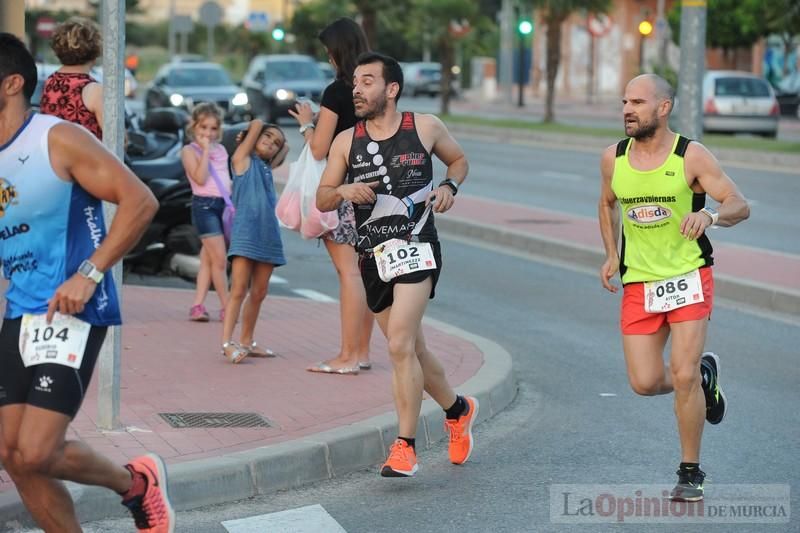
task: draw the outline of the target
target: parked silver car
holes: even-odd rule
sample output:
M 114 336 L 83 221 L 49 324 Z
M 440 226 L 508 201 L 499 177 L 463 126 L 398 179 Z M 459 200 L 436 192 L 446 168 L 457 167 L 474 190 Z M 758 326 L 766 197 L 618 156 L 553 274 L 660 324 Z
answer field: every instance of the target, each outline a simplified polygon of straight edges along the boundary
M 753 133 L 772 138 L 776 137 L 778 129 L 779 107 L 774 90 L 764 78 L 748 72 L 732 71 L 708 71 L 705 75 L 703 85 L 703 129 L 707 132 L 742 133 Z

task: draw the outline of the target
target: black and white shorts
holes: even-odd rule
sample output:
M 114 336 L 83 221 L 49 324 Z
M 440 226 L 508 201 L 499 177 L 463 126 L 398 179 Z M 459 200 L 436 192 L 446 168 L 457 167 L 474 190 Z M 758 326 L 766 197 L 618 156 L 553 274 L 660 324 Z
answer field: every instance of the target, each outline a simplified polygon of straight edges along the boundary
M 395 284 L 410 284 L 419 283 L 431 276 L 432 280 L 430 299 L 435 298 L 435 290 L 442 268 L 442 260 L 440 242 L 432 243 L 434 257 L 437 265 L 436 269 L 427 270 L 406 274 L 393 279 L 389 282 L 384 282 L 380 277 L 375 260 L 371 253 L 359 253 L 359 266 L 363 283 L 366 291 L 367 304 L 371 311 L 377 314 L 389 307 L 393 304 L 393 292 Z
M 91 326 L 80 370 L 63 365 L 53 364 L 43 364 L 25 367 L 19 350 L 19 337 L 22 319 L 4 319 L 0 333 L 0 407 L 15 404 L 26 404 L 64 414 L 72 418 L 77 414 L 89 385 L 98 355 L 103 343 L 107 330 L 106 326 Z

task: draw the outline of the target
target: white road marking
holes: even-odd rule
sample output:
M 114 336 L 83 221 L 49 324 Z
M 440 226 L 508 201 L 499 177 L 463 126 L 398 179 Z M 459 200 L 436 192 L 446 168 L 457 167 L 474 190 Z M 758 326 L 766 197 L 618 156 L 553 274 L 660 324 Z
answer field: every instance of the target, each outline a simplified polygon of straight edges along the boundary
M 348 533 L 320 504 L 316 504 L 289 510 L 222 522 L 221 525 L 230 533 L 262 533 L 266 532 L 283 533 Z
M 288 284 L 288 280 L 279 276 L 273 275 L 270 278 L 270 284 L 279 284 L 283 285 L 284 284 Z
M 310 289 L 293 289 L 292 292 L 309 299 L 320 302 L 336 302 L 337 300 L 317 291 Z
M 602 397 L 615 397 L 618 395 L 614 393 L 600 393 L 599 396 Z

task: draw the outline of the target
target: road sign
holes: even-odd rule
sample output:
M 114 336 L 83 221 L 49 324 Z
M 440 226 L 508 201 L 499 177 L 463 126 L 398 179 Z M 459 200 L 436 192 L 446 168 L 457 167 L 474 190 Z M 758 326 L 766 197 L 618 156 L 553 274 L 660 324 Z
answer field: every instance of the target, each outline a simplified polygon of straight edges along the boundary
M 587 29 L 590 34 L 595 37 L 602 37 L 608 34 L 613 26 L 613 22 L 609 16 L 601 13 L 596 14 L 590 14 L 587 20 Z
M 50 38 L 53 34 L 56 26 L 56 22 L 53 18 L 46 16 L 42 16 L 37 19 L 35 29 L 37 36 L 44 38 Z
M 245 21 L 245 28 L 252 32 L 264 32 L 268 30 L 270 21 L 269 13 L 263 12 L 251 12 Z
M 193 22 L 190 16 L 182 15 L 177 15 L 173 17 L 172 22 L 173 28 L 176 33 L 191 33 L 193 29 Z
M 223 11 L 220 5 L 213 1 L 207 1 L 200 6 L 199 14 L 200 22 L 207 27 L 212 27 L 218 25 L 222 22 L 223 15 Z
M 472 29 L 470 23 L 467 19 L 463 19 L 459 20 L 454 19 L 450 21 L 448 26 L 448 30 L 451 36 L 455 38 L 463 37 L 470 33 Z

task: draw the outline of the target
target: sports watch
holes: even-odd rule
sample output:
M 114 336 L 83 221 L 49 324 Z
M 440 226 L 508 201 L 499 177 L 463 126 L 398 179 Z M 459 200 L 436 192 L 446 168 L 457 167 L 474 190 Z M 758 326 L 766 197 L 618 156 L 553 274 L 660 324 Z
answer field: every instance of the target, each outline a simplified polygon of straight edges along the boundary
M 700 211 L 711 218 L 711 224 L 714 225 L 717 223 L 719 216 L 718 212 L 714 209 L 709 207 L 705 207 L 700 210 Z
M 300 134 L 304 134 L 306 130 L 315 128 L 315 124 L 312 122 L 304 124 L 303 125 L 299 127 L 299 130 Z
M 444 180 L 438 185 L 440 187 L 444 185 L 448 186 L 451 190 L 454 196 L 458 193 L 459 185 L 456 181 L 450 178 L 448 178 Z
M 103 279 L 104 273 L 98 270 L 94 264 L 88 260 L 84 260 L 80 265 L 78 269 L 78 273 L 85 278 L 93 281 L 98 285 Z

